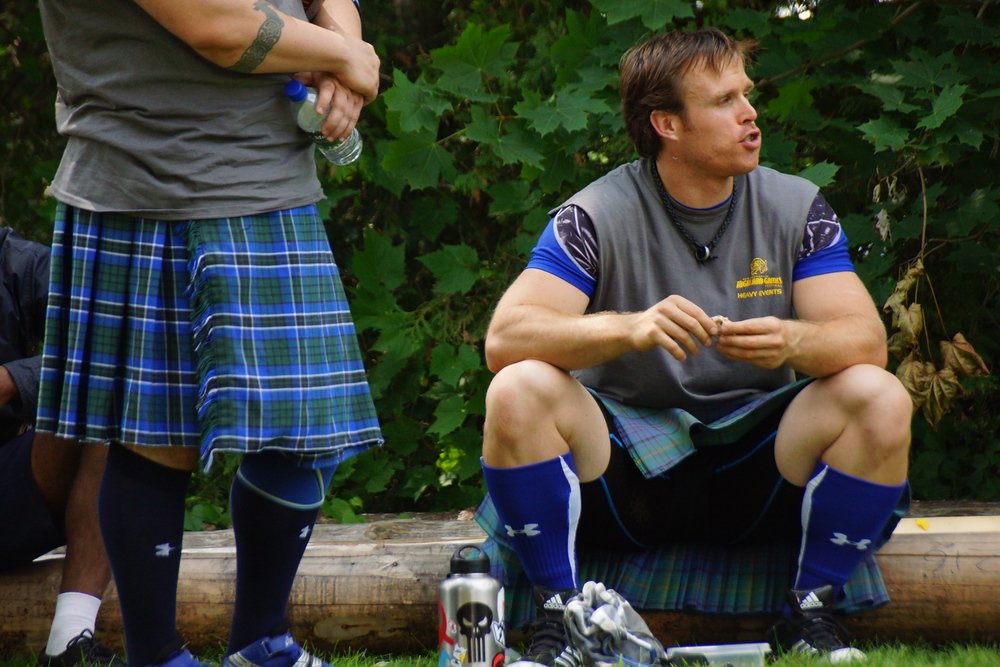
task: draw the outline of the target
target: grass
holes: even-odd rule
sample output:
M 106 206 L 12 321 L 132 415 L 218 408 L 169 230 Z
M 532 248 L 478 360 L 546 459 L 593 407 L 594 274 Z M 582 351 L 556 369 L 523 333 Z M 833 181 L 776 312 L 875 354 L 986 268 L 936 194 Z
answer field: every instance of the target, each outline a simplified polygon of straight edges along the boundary
M 863 663 L 865 667 L 1000 667 L 1000 645 L 989 646 L 977 645 L 958 645 L 938 647 L 916 646 L 883 646 L 873 647 L 863 646 L 869 658 Z M 356 653 L 345 655 L 328 656 L 340 667 L 437 667 L 437 655 L 374 657 Z M 827 663 L 803 656 L 792 656 L 788 655 L 768 663 L 772 667 L 816 667 Z
M 862 664 L 866 667 L 1000 667 L 1000 646 L 968 645 L 957 645 L 936 647 L 895 645 L 891 646 L 880 645 L 875 647 L 861 646 L 869 658 Z M 804 667 L 808 665 L 817 666 L 817 660 L 802 656 L 785 656 L 772 663 L 775 667 Z
M 864 667 L 1000 667 L 1000 643 L 993 645 L 953 645 L 936 647 L 926 646 L 897 645 L 859 646 L 868 654 L 868 659 L 863 663 Z M 437 667 L 437 654 L 385 656 L 379 655 L 369 655 L 363 652 L 339 653 L 334 654 L 318 651 L 319 655 L 339 667 Z M 770 667 L 816 667 L 827 663 L 803 656 L 784 656 L 769 663 Z M 0 658 L 0 667 L 37 667 L 33 657 Z M 223 656 L 219 655 L 201 655 L 202 659 L 218 661 Z

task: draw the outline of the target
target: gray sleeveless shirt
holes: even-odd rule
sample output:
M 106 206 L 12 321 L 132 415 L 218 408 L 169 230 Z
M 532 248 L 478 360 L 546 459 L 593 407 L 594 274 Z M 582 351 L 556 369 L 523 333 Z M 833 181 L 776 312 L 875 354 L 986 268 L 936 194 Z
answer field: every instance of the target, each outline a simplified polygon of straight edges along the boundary
M 51 190 L 59 201 L 99 213 L 111 211 L 162 219 L 187 219 L 239 216 L 312 203 L 322 199 L 310 139 L 297 128 L 292 108 L 282 91 L 288 75 L 253 75 L 236 73 L 209 63 L 159 25 L 135 3 L 118 0 L 40 0 L 41 17 L 57 80 L 56 118 L 58 130 L 68 141 Z M 299 18 L 305 18 L 301 0 L 272 0 L 277 9 Z
M 690 247 L 667 217 L 645 158 L 619 167 L 572 196 L 566 203 L 582 207 L 593 221 L 597 237 L 600 264 L 597 285 L 586 312 L 639 312 L 675 293 L 702 307 L 709 315 L 724 315 L 735 321 L 764 316 L 793 317 L 791 276 L 804 237 L 806 217 L 819 188 L 809 181 L 762 167 L 736 179 L 738 197 L 732 222 L 713 252 L 718 258 L 700 265 Z M 727 359 L 710 347 L 680 363 L 659 347 L 645 353 L 631 352 L 603 365 L 573 372 L 581 383 L 606 396 L 634 406 L 684 409 L 703 420 L 715 419 L 759 395 L 794 380 L 794 372 L 788 368 L 769 370 Z M 716 232 L 688 226 L 695 238 L 707 241 Z

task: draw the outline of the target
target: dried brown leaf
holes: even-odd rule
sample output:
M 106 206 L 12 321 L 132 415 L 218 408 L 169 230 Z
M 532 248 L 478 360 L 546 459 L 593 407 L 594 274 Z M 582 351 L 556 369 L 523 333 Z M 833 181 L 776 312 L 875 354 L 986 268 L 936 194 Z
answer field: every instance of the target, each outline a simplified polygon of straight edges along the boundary
M 893 313 L 893 326 L 897 326 L 897 319 L 900 313 L 906 310 L 906 303 L 908 298 L 908 294 L 918 279 L 924 274 L 924 268 L 921 260 L 917 260 L 907 271 L 903 278 L 897 282 L 893 292 L 887 300 L 883 307 L 883 311 Z
M 887 348 L 890 354 L 896 358 L 903 358 L 907 355 L 912 353 L 916 347 L 913 341 L 899 332 L 891 334 L 887 341 Z
M 899 331 L 904 337 L 908 341 L 915 346 L 923 330 L 924 324 L 924 317 L 922 311 L 922 305 L 919 303 L 913 303 L 907 308 L 899 313 L 897 320 L 897 326 Z
M 876 216 L 875 223 L 875 228 L 879 233 L 880 237 L 883 242 L 887 241 L 890 237 L 892 224 L 888 214 L 885 208 L 881 208 Z
M 912 353 L 898 365 L 896 375 L 910 394 L 915 408 L 919 408 L 923 406 L 930 391 L 931 383 L 936 373 L 936 369 L 932 363 L 923 361 Z
M 955 397 L 963 391 L 955 372 L 948 368 L 943 368 L 937 371 L 931 381 L 930 390 L 926 400 L 922 407 L 923 414 L 928 423 L 935 429 L 943 417 L 950 409 Z
M 961 333 L 957 333 L 950 341 L 940 341 L 940 348 L 944 367 L 952 369 L 959 376 L 981 377 L 991 374 L 982 358 L 978 355 L 972 346 Z

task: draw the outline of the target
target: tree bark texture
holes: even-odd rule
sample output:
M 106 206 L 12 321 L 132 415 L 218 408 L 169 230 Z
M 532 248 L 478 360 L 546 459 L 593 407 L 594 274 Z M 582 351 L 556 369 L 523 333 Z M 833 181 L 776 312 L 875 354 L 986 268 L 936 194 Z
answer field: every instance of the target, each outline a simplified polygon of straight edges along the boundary
M 433 651 L 437 636 L 437 585 L 447 573 L 450 555 L 462 544 L 480 543 L 485 535 L 471 518 L 417 517 L 413 518 L 379 518 L 357 525 L 318 525 L 300 566 L 289 608 L 295 638 L 322 649 L 358 649 L 373 654 Z M 893 602 L 886 607 L 844 618 L 844 624 L 857 638 L 907 642 L 995 641 L 1000 635 L 1000 606 L 994 594 L 1000 581 L 1000 515 L 940 517 L 928 505 L 925 518 L 905 518 L 878 557 Z M 185 537 L 178 594 L 178 628 L 194 650 L 205 647 L 215 650 L 226 641 L 234 592 L 235 555 L 231 530 L 188 533 Z M 0 655 L 26 655 L 44 648 L 58 587 L 62 555 L 51 554 L 22 569 L 0 575 Z M 642 614 L 653 632 L 666 645 L 760 641 L 773 618 L 761 616 L 735 617 L 648 611 Z M 105 597 L 98 623 L 99 638 L 110 646 L 121 647 L 122 625 L 113 584 Z

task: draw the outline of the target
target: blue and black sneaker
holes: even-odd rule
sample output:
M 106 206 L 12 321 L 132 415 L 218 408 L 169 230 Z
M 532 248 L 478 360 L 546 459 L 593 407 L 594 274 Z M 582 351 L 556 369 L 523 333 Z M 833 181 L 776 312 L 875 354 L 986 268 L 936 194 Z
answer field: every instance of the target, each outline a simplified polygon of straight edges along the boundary
M 170 655 L 166 660 L 157 663 L 149 667 L 215 667 L 210 663 L 203 662 L 194 657 L 186 647 L 183 647 Z
M 296 643 L 288 631 L 274 637 L 266 637 L 254 642 L 225 658 L 222 663 L 221 667 L 330 667 L 329 664 L 305 651 L 300 645 Z

